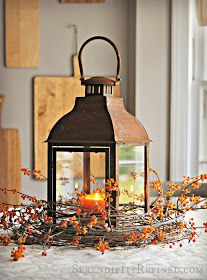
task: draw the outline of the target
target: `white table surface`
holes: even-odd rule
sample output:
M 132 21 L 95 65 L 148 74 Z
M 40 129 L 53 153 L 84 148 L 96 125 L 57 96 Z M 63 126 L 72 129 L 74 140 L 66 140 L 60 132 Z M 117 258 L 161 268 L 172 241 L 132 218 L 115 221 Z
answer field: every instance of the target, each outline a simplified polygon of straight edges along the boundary
M 68 279 L 96 279 L 100 280 L 105 279 L 124 279 L 165 279 L 200 280 L 207 279 L 207 235 L 203 229 L 198 231 L 199 237 L 196 243 L 187 244 L 187 241 L 183 243 L 183 247 L 179 248 L 177 244 L 173 249 L 150 245 L 144 248 L 135 249 L 131 249 L 127 251 L 119 251 L 107 252 L 103 255 L 99 252 L 92 249 L 86 249 L 80 250 L 63 247 L 54 247 L 48 250 L 48 257 L 41 257 L 42 250 L 41 246 L 27 246 L 25 256 L 22 260 L 15 262 L 10 260 L 10 252 L 15 245 L 12 244 L 6 247 L 0 247 L 0 280 L 37 279 Z M 191 213 L 190 217 L 194 217 L 197 225 L 202 226 L 203 222 L 207 220 L 207 210 L 199 210 Z

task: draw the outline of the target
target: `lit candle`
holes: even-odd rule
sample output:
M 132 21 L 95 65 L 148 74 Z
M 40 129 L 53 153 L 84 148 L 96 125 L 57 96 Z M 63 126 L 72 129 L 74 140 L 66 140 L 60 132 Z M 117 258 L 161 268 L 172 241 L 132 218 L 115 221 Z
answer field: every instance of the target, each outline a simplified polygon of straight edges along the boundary
M 104 209 L 105 207 L 105 201 L 103 193 L 102 195 L 98 193 L 94 193 L 92 194 L 86 194 L 85 196 L 81 196 L 80 199 L 80 204 L 81 208 L 88 208 L 90 210 L 98 210 L 98 208 L 100 208 Z
M 74 188 L 76 192 L 79 188 L 79 186 L 77 182 L 76 181 Z

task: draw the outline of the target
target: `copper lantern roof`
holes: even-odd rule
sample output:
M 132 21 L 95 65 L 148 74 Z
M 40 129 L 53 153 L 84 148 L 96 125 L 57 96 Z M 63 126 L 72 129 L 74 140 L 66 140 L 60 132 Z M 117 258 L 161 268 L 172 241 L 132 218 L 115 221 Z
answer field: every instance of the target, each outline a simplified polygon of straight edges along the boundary
M 119 82 L 120 59 L 117 48 L 112 41 L 107 38 L 101 36 L 97 36 L 91 38 L 84 43 L 79 52 L 79 61 L 81 77 L 81 84 L 86 87 L 86 92 L 85 97 L 77 97 L 74 108 L 60 119 L 53 127 L 48 137 L 47 142 L 54 144 L 88 144 L 93 145 L 97 144 L 118 143 L 123 144 L 132 143 L 140 145 L 150 142 L 148 135 L 145 129 L 139 121 L 125 110 L 123 103 L 123 99 L 118 97 L 113 97 L 112 94 L 105 94 L 104 90 L 106 89 L 108 93 L 112 93 L 112 87 Z M 81 60 L 81 55 L 83 47 L 89 42 L 95 39 L 102 39 L 110 43 L 114 47 L 117 57 L 117 71 L 116 80 L 114 81 L 108 78 L 102 77 L 95 77 L 85 80 L 83 74 L 83 70 Z

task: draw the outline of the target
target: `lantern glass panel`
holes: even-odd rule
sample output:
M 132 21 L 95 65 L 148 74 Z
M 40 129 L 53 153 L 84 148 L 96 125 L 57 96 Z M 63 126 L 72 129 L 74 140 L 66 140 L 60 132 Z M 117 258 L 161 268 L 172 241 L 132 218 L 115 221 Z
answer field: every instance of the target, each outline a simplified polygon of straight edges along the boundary
M 118 152 L 119 154 L 118 159 L 119 157 L 119 177 L 120 193 L 119 204 L 137 203 L 136 202 L 140 204 L 140 200 L 136 199 L 141 196 L 142 198 L 144 195 L 144 179 L 145 181 L 144 173 L 145 171 L 144 146 L 121 145 L 123 146 L 119 146 Z M 126 194 L 127 191 L 129 195 Z
M 79 188 L 78 191 L 84 191 L 88 193 L 93 193 L 94 190 L 100 186 L 104 187 L 105 181 L 108 176 L 107 166 L 108 166 L 106 161 L 108 158 L 106 151 L 99 151 L 102 150 L 98 148 L 99 152 L 87 151 L 56 151 L 56 197 L 57 201 L 70 199 L 75 196 L 75 189 Z M 94 182 L 93 177 L 95 180 Z

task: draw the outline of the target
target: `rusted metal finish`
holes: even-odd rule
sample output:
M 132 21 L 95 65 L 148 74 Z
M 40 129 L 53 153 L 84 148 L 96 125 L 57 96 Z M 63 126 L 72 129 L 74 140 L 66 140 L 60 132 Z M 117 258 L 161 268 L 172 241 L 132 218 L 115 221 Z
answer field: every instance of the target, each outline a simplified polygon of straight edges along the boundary
M 97 76 L 98 77 L 94 77 L 84 80 L 84 85 L 109 85 L 114 86 L 116 85 L 116 81 L 113 80 L 109 78 L 105 77 L 101 77 Z
M 137 119 L 126 111 L 124 107 L 122 98 L 114 97 L 108 97 L 97 95 L 92 96 L 87 96 L 84 98 L 80 97 L 76 98 L 76 102 L 73 110 L 60 119 L 51 130 L 47 142 L 56 143 L 66 143 L 77 140 L 84 143 L 92 141 L 94 144 L 97 141 L 104 143 L 132 143 L 141 145 L 150 142 L 148 135 L 145 129 Z
M 81 84 L 83 85 L 85 84 L 87 80 L 85 80 L 83 71 L 82 60 L 82 52 L 85 46 L 90 42 L 96 40 L 103 40 L 111 44 L 115 51 L 117 59 L 117 63 L 116 78 L 115 84 L 119 82 L 120 80 L 120 56 L 117 48 L 115 44 L 109 39 L 103 36 L 95 36 L 90 38 L 86 41 L 85 41 L 83 45 L 81 46 L 78 57 L 79 63 L 80 72 L 81 76 Z M 111 81 L 105 81 L 108 82 L 104 85 L 106 85 Z
M 69 3 L 70 5 L 70 3 L 75 4 L 84 3 L 82 4 L 87 3 L 103 3 L 106 1 L 104 0 L 59 0 L 60 3 L 63 4 Z
M 114 143 L 114 131 L 112 123 L 106 104 L 106 97 L 98 95 L 90 96 L 77 98 L 73 110 L 64 116 L 55 124 L 50 133 L 47 142 L 56 143 L 69 143 L 77 141 L 80 143 L 89 143 L 93 144 L 97 143 Z
M 84 152 L 83 155 L 83 180 L 84 178 L 83 187 L 83 191 L 88 194 L 90 194 L 90 152 Z
M 48 145 L 48 161 L 47 176 L 48 180 L 47 181 L 47 198 L 49 202 L 52 202 L 52 196 L 53 188 L 52 173 L 53 168 L 52 161 L 52 146 L 49 142 Z
M 112 97 L 107 97 L 107 108 L 109 112 L 112 121 L 116 143 L 126 143 L 143 144 L 151 142 L 146 131 L 142 124 L 133 116 L 126 111 L 124 107 L 123 100 L 122 98 Z

